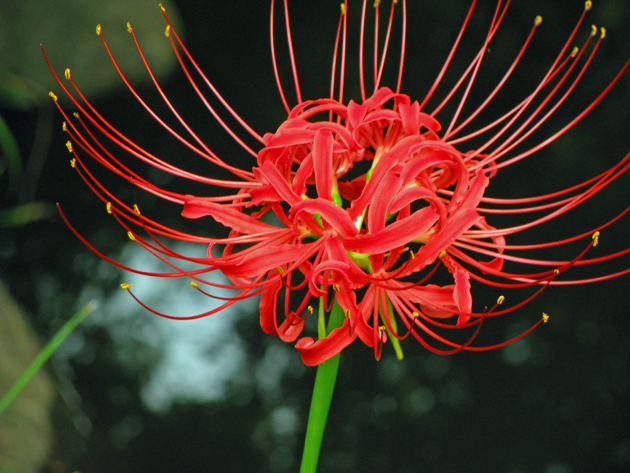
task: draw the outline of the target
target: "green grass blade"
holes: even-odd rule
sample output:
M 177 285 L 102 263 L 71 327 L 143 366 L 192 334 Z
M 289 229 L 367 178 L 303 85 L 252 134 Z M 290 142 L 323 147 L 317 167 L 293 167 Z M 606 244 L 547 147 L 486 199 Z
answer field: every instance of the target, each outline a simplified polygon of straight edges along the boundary
M 92 300 L 70 318 L 52 338 L 18 379 L 4 395 L 0 400 L 0 416 L 4 411 L 34 376 L 68 336 L 86 317 L 96 309 L 98 305 L 97 301 Z

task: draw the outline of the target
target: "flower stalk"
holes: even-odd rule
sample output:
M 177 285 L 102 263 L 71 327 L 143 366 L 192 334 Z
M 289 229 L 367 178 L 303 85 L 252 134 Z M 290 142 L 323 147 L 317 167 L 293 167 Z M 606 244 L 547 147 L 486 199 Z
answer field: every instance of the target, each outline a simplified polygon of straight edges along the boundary
M 312 473 L 316 472 L 323 436 L 335 385 L 341 353 L 340 353 L 318 365 L 316 375 L 311 404 L 308 421 L 300 473 Z M 342 326 L 345 317 L 341 306 L 335 301 L 332 308 L 326 330 L 326 336 L 334 329 Z M 320 298 L 320 312 L 325 302 Z

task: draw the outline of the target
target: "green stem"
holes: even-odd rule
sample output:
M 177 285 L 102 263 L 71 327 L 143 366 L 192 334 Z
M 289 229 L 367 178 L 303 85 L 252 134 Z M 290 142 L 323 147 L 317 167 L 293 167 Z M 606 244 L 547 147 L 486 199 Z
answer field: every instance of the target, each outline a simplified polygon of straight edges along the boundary
M 315 473 L 327 418 L 332 398 L 341 354 L 337 355 L 319 365 L 317 369 L 308 423 L 300 473 Z M 333 329 L 342 326 L 344 319 L 344 312 L 335 300 L 332 308 L 326 332 L 330 333 Z
M 95 310 L 98 305 L 96 301 L 91 301 L 69 319 L 38 354 L 34 360 L 0 400 L 0 416 L 28 383 L 36 374 L 50 357 L 67 337 L 81 322 L 85 317 Z

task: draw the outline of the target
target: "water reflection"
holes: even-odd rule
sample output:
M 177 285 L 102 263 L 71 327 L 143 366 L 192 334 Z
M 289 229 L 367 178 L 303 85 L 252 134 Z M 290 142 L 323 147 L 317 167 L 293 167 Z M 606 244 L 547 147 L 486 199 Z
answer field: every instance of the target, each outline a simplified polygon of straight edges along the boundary
M 88 323 L 106 328 L 115 344 L 115 350 L 122 363 L 132 369 L 145 365 L 146 370 L 141 390 L 142 400 L 148 409 L 157 413 L 164 413 L 175 403 L 191 402 L 196 403 L 225 400 L 227 383 L 245 368 L 245 353 L 242 341 L 234 327 L 242 317 L 255 311 L 259 298 L 243 300 L 215 314 L 201 319 L 181 321 L 162 318 L 146 311 L 126 291 L 120 290 L 109 297 L 98 314 Z M 182 279 L 148 277 L 126 272 L 124 281 L 133 284 L 134 294 L 148 306 L 162 313 L 177 316 L 186 316 L 205 312 L 219 306 L 222 301 L 201 295 L 188 286 L 189 281 Z M 136 244 L 128 243 L 118 259 L 124 265 L 152 272 L 165 271 L 165 265 Z M 286 364 L 279 361 L 281 357 L 276 356 L 266 368 L 266 380 L 278 381 Z M 174 246 L 174 250 L 181 254 L 194 254 L 200 246 L 182 243 Z M 213 283 L 228 284 L 228 280 L 217 271 L 207 276 Z M 212 293 L 220 297 L 230 296 L 231 292 L 225 289 L 214 288 Z M 275 378 L 269 376 L 275 370 Z

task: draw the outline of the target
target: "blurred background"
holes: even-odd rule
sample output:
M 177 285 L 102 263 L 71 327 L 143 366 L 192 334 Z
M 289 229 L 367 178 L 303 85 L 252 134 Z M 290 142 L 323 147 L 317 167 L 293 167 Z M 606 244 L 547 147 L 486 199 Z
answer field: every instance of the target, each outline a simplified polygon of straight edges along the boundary
M 151 307 L 180 317 L 209 310 L 214 302 L 190 290 L 185 281 L 143 278 L 125 273 L 96 256 L 75 237 L 59 217 L 54 205 L 58 201 L 71 223 L 99 251 L 127 265 L 151 272 L 164 269 L 132 242 L 69 165 L 61 118 L 47 94 L 53 89 L 66 110 L 74 110 L 48 71 L 39 46 L 41 42 L 58 75 L 67 67 L 95 108 L 129 137 L 171 163 L 210 177 L 219 176 L 214 168 L 189 153 L 156 125 L 123 85 L 93 29 L 99 23 L 118 63 L 147 103 L 160 112 L 166 111 L 142 64 L 124 24 L 129 20 L 159 81 L 183 117 L 218 155 L 236 167 L 252 167 L 251 159 L 215 123 L 191 90 L 163 33 L 165 22 L 153 0 L 53 1 L 0 2 L 0 396 L 71 314 L 95 298 L 101 305 L 66 341 L 39 376 L 0 419 L 0 472 L 90 473 L 195 472 L 285 472 L 298 471 L 315 370 L 302 365 L 297 350 L 260 331 L 256 300 L 242 302 L 214 316 L 192 322 L 168 321 L 143 310 L 118 284 L 133 283 L 136 294 Z M 410 339 L 403 343 L 404 359 L 399 362 L 388 345 L 379 363 L 369 349 L 357 342 L 344 351 L 320 460 L 320 472 L 453 472 L 524 473 L 621 472 L 630 470 L 630 369 L 629 277 L 584 286 L 551 287 L 521 310 L 485 323 L 477 344 L 493 344 L 514 337 L 548 312 L 551 321 L 516 343 L 494 351 L 437 357 Z M 196 61 L 235 110 L 259 133 L 273 132 L 287 116 L 276 89 L 269 49 L 269 4 L 259 1 L 223 2 L 163 2 Z M 611 167 L 630 151 L 627 135 L 630 79 L 628 72 L 598 107 L 559 140 L 515 166 L 501 170 L 486 193 L 493 197 L 522 197 L 551 192 L 576 184 Z M 481 103 L 509 67 L 539 13 L 544 19 L 524 58 L 503 90 L 470 129 L 484 125 L 522 101 L 544 75 L 583 11 L 583 2 L 514 2 L 488 51 L 466 111 Z M 607 27 L 607 36 L 573 95 L 526 144 L 533 145 L 559 130 L 596 98 L 630 57 L 630 5 L 623 0 L 600 0 L 589 13 L 574 43 L 583 45 L 593 23 Z M 408 2 L 408 43 L 402 92 L 422 100 L 440 69 L 466 15 L 468 0 Z M 340 1 L 290 2 L 294 45 L 304 98 L 326 97 Z M 628 206 L 628 175 L 577 210 L 548 225 L 514 236 L 510 243 L 550 241 L 582 232 L 605 222 Z M 92 165 L 100 181 L 128 204 L 138 203 L 143 213 L 177 229 L 208 236 L 221 234 L 210 219 L 184 220 L 178 207 L 158 201 Z M 496 4 L 483 0 L 478 6 L 448 75 L 428 108 L 436 107 L 481 47 Z M 357 67 L 359 2 L 351 2 L 346 97 L 359 100 Z M 628 217 L 604 231 L 590 257 L 604 255 L 628 247 Z M 209 195 L 212 191 L 137 165 L 152 182 L 176 191 Z M 295 103 L 279 8 L 277 49 L 281 75 L 290 103 Z M 400 32 L 398 10 L 384 83 L 395 88 Z M 476 309 L 491 306 L 500 294 L 497 289 L 473 286 Z M 630 267 L 628 258 L 596 269 L 575 268 L 574 277 L 587 277 Z M 581 241 L 565 250 L 537 254 L 543 258 L 573 258 L 588 242 Z M 437 118 L 446 126 L 458 102 L 452 101 Z M 182 244 L 177 251 L 202 255 L 206 249 Z M 507 302 L 520 300 L 529 293 L 505 292 Z M 488 222 L 500 226 L 520 220 L 491 217 Z M 383 19 L 388 15 L 390 2 L 382 3 Z

